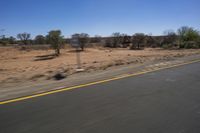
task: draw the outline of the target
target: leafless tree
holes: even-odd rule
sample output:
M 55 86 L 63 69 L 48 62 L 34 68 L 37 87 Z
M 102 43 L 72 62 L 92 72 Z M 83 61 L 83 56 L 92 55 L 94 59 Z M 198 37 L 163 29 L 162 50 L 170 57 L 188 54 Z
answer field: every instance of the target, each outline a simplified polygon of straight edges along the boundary
M 137 33 L 133 35 L 132 38 L 132 47 L 131 45 L 130 49 L 140 49 L 140 45 L 143 43 L 144 43 L 146 36 L 144 33 Z
M 17 35 L 17 38 L 21 40 L 24 45 L 27 45 L 29 40 L 31 36 L 29 33 L 23 32 L 25 33 L 21 33 Z

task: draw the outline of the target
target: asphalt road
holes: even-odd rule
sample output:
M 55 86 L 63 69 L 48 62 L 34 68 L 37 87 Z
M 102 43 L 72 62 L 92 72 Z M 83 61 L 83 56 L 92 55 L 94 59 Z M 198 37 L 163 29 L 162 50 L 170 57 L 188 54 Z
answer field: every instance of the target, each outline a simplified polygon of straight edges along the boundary
M 90 86 L 45 96 L 12 103 L 0 105 L 0 133 L 200 133 L 200 62 L 192 64 L 170 69 L 150 73 L 134 77 L 131 77 L 105 83 Z

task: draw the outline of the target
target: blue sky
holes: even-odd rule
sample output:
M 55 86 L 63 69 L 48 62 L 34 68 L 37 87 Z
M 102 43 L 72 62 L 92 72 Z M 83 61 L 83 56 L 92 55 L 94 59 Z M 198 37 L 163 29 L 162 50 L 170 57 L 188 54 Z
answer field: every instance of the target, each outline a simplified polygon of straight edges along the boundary
M 8 36 L 16 36 L 17 33 L 26 32 L 31 33 L 32 37 L 38 34 L 46 35 L 48 31 L 56 29 L 61 29 L 64 36 L 68 37 L 74 33 L 78 33 L 83 32 L 90 34 L 92 36 L 97 35 L 106 36 L 110 35 L 114 32 L 126 33 L 131 35 L 137 32 L 142 32 L 147 34 L 151 33 L 154 35 L 159 35 L 163 34 L 163 31 L 169 29 L 173 29 L 176 31 L 177 28 L 187 25 L 198 29 L 200 28 L 200 0 L 0 0 L 0 29 L 5 29 L 5 31 L 0 31 L 0 34 L 5 34 Z

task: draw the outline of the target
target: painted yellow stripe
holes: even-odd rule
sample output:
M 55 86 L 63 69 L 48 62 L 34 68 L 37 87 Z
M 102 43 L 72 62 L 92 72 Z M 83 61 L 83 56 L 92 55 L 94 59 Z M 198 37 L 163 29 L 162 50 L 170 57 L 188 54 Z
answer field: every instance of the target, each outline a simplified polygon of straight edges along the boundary
M 140 75 L 148 73 L 157 71 L 165 69 L 168 69 L 181 66 L 194 63 L 200 62 L 200 59 L 196 60 L 194 60 L 189 62 L 173 65 L 168 67 L 158 68 L 157 68 L 153 70 L 146 70 L 138 72 L 133 74 L 129 74 L 123 75 L 117 77 L 104 80 L 93 82 L 89 83 L 76 86 L 60 89 L 51 91 L 38 94 L 30 95 L 31 96 L 26 96 L 22 97 L 9 100 L 3 101 L 0 102 L 0 105 L 16 102 L 25 100 L 29 99 L 43 96 L 52 94 L 61 92 L 71 90 L 80 88 L 89 86 L 103 83 L 107 82 L 121 79 L 131 77 Z

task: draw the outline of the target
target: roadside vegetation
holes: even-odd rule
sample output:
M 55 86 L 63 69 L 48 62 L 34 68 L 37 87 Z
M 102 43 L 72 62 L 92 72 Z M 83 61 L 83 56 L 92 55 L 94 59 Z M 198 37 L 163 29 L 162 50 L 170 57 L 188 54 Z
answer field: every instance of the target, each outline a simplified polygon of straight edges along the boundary
M 64 38 L 64 36 L 60 30 L 50 30 L 47 35 L 36 35 L 33 39 L 31 34 L 26 32 L 17 34 L 16 38 L 14 37 L 7 37 L 4 35 L 0 35 L 0 71 L 1 75 L 0 80 L 0 84 L 4 82 L 6 83 L 30 80 L 33 81 L 40 79 L 48 80 L 53 78 L 56 79 L 62 79 L 76 72 L 78 58 L 75 56 L 80 56 L 81 65 L 85 71 L 89 71 L 104 70 L 110 67 L 129 64 L 137 65 L 135 64 L 142 64 L 149 61 L 169 61 L 179 57 L 188 56 L 198 54 L 200 54 L 200 34 L 198 30 L 191 27 L 184 26 L 178 29 L 176 32 L 172 30 L 165 30 L 161 36 L 157 36 L 147 35 L 143 33 L 136 33 L 131 35 L 115 32 L 107 37 L 102 37 L 98 35 L 91 37 L 86 33 L 77 33 L 68 38 Z M 76 55 L 76 51 L 78 51 Z
M 191 27 L 183 26 L 177 30 L 177 32 L 172 31 L 174 30 L 165 30 L 162 36 L 157 36 L 147 35 L 143 33 L 136 33 L 133 35 L 122 34 L 118 32 L 114 32 L 111 36 L 107 37 L 103 37 L 96 35 L 95 37 L 91 37 L 86 33 L 77 33 L 72 35 L 71 38 L 65 38 L 61 34 L 61 30 L 53 30 L 49 32 L 46 36 L 42 35 L 38 35 L 33 39 L 31 38 L 31 34 L 26 32 L 17 34 L 16 38 L 12 36 L 10 37 L 6 37 L 5 35 L 1 35 L 0 38 L 0 45 L 3 46 L 21 46 L 23 50 L 31 46 L 33 46 L 32 47 L 40 45 L 47 45 L 51 46 L 51 48 L 55 49 L 55 54 L 58 55 L 60 54 L 60 49 L 66 45 L 70 46 L 71 40 L 73 38 L 77 38 L 78 42 L 78 45 L 83 52 L 85 48 L 86 47 L 90 47 L 96 45 L 104 47 L 115 48 L 128 48 L 131 50 L 140 50 L 145 48 L 146 47 L 150 47 L 152 48 L 159 47 L 167 49 L 181 49 L 200 48 L 200 32 L 197 30 Z
M 55 55 L 55 49 L 47 48 L 46 49 L 46 45 L 44 50 L 21 50 L 17 48 L 11 47 L 0 47 L 0 75 L 1 73 L 0 80 L 0 86 L 2 82 L 3 83 L 10 85 L 11 82 L 30 81 L 35 81 L 57 79 L 61 79 L 70 75 L 76 73 L 77 64 L 76 51 L 74 48 L 69 47 L 60 49 L 61 55 L 60 53 L 59 57 Z M 85 52 L 80 51 L 81 67 L 87 72 L 92 72 L 100 70 L 105 70 L 111 67 L 115 67 L 123 65 L 127 65 L 131 64 L 131 66 L 135 66 L 142 65 L 146 63 L 157 62 L 169 62 L 185 56 L 200 55 L 200 49 L 185 49 L 177 50 L 158 48 L 146 48 L 143 50 L 129 50 L 129 48 L 116 48 L 94 47 L 89 47 L 83 51 Z
M 48 48 L 45 46 L 48 46 L 56 51 L 55 52 L 55 53 L 58 57 L 60 54 L 60 49 L 67 46 L 71 46 L 71 39 L 75 37 L 78 41 L 78 44 L 81 50 L 84 51 L 85 47 L 98 46 L 112 48 L 128 48 L 131 50 L 141 50 L 145 48 L 146 47 L 154 48 L 175 49 L 195 49 L 200 48 L 200 32 L 197 30 L 191 27 L 184 26 L 180 28 L 175 32 L 172 30 L 165 30 L 162 36 L 157 36 L 147 35 L 143 33 L 136 33 L 133 35 L 122 34 L 118 32 L 113 33 L 111 36 L 107 37 L 103 37 L 96 35 L 95 37 L 91 37 L 86 33 L 77 33 L 72 35 L 71 38 L 66 38 L 62 35 L 61 30 L 53 30 L 49 32 L 46 36 L 42 35 L 38 35 L 33 39 L 31 38 L 31 34 L 26 32 L 17 34 L 16 38 L 12 36 L 10 37 L 6 37 L 5 35 L 1 35 L 0 38 L 0 45 L 3 46 L 16 46 L 21 47 L 22 51 L 30 47 L 40 47 L 44 46 L 46 47 L 42 49 Z
M 51 46 L 55 51 L 55 55 L 58 56 L 60 55 L 60 50 L 64 42 L 64 41 L 63 37 L 64 38 L 61 34 L 61 31 L 59 30 L 53 30 L 51 31 L 50 31 L 46 37 L 46 39 L 49 44 L 51 44 Z

